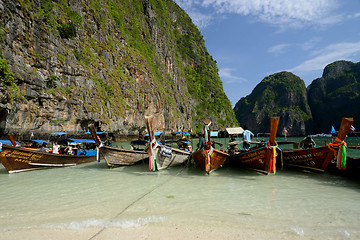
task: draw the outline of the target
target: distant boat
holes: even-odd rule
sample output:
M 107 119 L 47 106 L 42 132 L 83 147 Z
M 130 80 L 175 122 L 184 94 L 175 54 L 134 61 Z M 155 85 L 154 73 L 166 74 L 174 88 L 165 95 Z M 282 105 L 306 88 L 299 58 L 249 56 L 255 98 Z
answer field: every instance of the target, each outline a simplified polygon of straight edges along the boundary
M 203 146 L 191 154 L 194 161 L 199 168 L 204 169 L 207 174 L 208 174 L 224 165 L 229 156 L 229 154 L 227 153 L 214 148 L 211 141 L 210 140 L 210 134 L 209 127 L 212 121 L 208 120 L 204 120 L 205 128 L 205 141 L 204 146 Z
M 154 116 L 146 116 L 145 119 L 149 135 L 150 145 L 148 150 L 149 162 L 149 170 L 153 171 L 165 169 L 169 167 L 179 165 L 184 163 L 189 160 L 191 155 L 190 152 L 185 151 L 180 149 L 169 146 L 167 146 L 156 141 L 154 130 Z
M 271 117 L 270 128 L 270 137 L 268 142 L 266 144 L 265 142 L 258 144 L 255 148 L 251 148 L 247 151 L 241 150 L 232 154 L 229 159 L 230 161 L 230 165 L 233 166 L 248 168 L 265 174 L 271 173 L 275 173 L 276 171 L 275 167 L 276 163 L 276 154 L 277 144 L 275 140 L 279 121 L 279 117 Z
M 92 139 L 82 139 L 70 138 L 66 138 L 57 141 L 58 143 L 59 144 L 63 146 L 71 146 L 73 155 L 96 155 L 97 153 L 96 146 L 96 142 Z M 61 148 L 62 150 L 64 149 L 62 148 Z
M 176 143 L 178 149 L 192 152 L 192 142 L 190 137 L 190 133 L 187 131 L 176 131 L 171 133 L 172 136 L 171 139 L 161 139 L 160 137 L 160 142 L 163 144 L 173 147 Z
M 139 150 L 125 149 L 108 146 L 105 146 L 101 145 L 100 139 L 96 133 L 94 125 L 89 125 L 89 129 L 94 140 L 95 140 L 96 144 L 98 147 L 101 154 L 100 153 L 100 158 L 103 158 L 109 167 L 113 167 L 126 166 L 133 165 L 141 161 L 144 161 L 148 159 L 148 153 L 144 150 Z
M 49 143 L 49 142 L 41 140 L 38 140 L 31 139 L 27 140 L 21 140 L 20 143 L 21 147 L 24 148 L 35 150 L 39 150 L 42 145 L 44 144 L 48 145 Z
M 343 118 L 335 141 L 325 146 L 306 149 L 294 150 L 286 150 L 282 151 L 282 160 L 284 167 L 288 166 L 293 167 L 300 168 L 322 172 L 324 172 L 329 165 L 331 161 L 338 160 L 336 161 L 341 162 L 341 156 L 336 156 L 339 151 L 339 146 L 343 145 L 347 133 L 348 133 L 353 122 L 353 118 Z
M 1 162 L 9 173 L 14 173 L 32 170 L 45 169 L 43 168 L 60 167 L 73 166 L 78 164 L 91 162 L 96 160 L 96 156 L 78 155 L 67 155 L 42 152 L 38 150 L 33 150 L 19 147 L 15 147 L 10 145 L 3 145 L 0 154 L 0 160 Z

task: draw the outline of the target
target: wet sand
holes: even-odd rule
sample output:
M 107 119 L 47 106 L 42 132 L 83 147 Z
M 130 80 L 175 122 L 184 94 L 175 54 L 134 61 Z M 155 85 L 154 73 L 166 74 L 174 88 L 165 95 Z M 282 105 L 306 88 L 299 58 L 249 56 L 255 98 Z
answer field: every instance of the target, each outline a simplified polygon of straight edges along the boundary
M 148 226 L 150 225 L 137 228 L 107 228 L 103 229 L 99 228 L 92 228 L 79 230 L 59 229 L 28 229 L 5 231 L 1 233 L 1 239 L 8 240 L 16 240 L 20 239 L 35 240 L 51 239 L 54 240 L 75 239 L 80 240 L 95 240 L 106 239 L 110 240 L 117 239 L 145 239 L 150 240 L 187 239 L 191 240 L 208 239 L 240 240 L 242 239 L 251 240 L 266 239 L 270 240 L 281 239 L 297 240 L 298 239 L 311 239 L 292 232 L 287 233 L 274 231 L 261 231 L 249 228 L 242 228 L 241 226 L 234 228 L 223 226 L 203 227 L 205 226 L 174 226 L 171 228 L 163 226 Z

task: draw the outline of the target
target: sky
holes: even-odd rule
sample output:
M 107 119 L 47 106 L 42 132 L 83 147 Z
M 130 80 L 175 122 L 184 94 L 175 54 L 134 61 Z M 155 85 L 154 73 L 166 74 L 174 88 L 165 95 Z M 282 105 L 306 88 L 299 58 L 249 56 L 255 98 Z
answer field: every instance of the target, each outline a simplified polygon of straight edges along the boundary
M 342 60 L 360 62 L 360 0 L 174 0 L 181 8 L 185 10 L 204 37 L 206 47 L 209 53 L 217 63 L 224 90 L 233 107 L 241 97 L 246 97 L 265 77 L 281 71 L 289 71 L 303 79 L 306 87 L 314 80 L 321 77 L 325 66 L 335 61 Z

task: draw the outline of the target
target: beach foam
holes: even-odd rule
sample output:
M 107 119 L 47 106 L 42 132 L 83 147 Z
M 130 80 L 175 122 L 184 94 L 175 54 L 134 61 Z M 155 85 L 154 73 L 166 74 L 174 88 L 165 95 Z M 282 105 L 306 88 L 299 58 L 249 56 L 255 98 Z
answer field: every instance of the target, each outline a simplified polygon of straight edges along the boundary
M 106 228 L 115 227 L 124 229 L 129 228 L 135 228 L 140 227 L 146 225 L 150 223 L 159 223 L 163 221 L 164 221 L 165 217 L 147 216 L 149 217 L 141 217 L 133 219 L 110 220 L 94 219 L 88 219 L 80 221 L 73 221 L 69 223 L 63 223 L 47 225 L 45 227 L 49 229 L 61 229 L 80 230 L 88 228 L 97 227 L 102 227 Z

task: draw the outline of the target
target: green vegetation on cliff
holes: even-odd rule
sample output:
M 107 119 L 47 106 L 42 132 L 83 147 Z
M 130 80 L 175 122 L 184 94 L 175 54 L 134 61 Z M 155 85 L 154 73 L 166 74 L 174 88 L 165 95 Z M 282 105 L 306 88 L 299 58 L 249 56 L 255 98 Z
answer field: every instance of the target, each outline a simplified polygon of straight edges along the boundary
M 280 115 L 282 111 L 286 108 L 289 110 L 301 113 L 298 115 L 305 118 L 301 120 L 307 120 L 312 117 L 307 115 L 304 111 L 306 108 L 306 90 L 304 82 L 297 76 L 289 72 L 281 72 L 266 77 L 259 83 L 253 91 L 251 95 L 249 95 L 245 102 L 248 107 L 252 108 L 254 113 L 257 111 L 265 111 L 269 117 L 273 116 Z M 289 99 L 292 97 L 288 94 L 294 95 L 296 99 Z M 296 100 L 296 104 L 295 104 L 290 101 Z M 296 105 L 300 103 L 300 106 Z M 290 106 L 286 105 L 290 104 Z
M 0 56 L 0 84 L 6 87 L 7 91 L 7 98 L 10 103 L 11 103 L 15 100 L 20 98 L 20 91 L 18 87 L 14 81 L 14 75 L 9 67 L 7 63 L 4 59 L 3 60 L 1 54 Z
M 197 104 L 195 104 L 196 113 L 193 117 L 195 127 L 199 130 L 202 126 L 199 122 L 210 115 L 217 119 L 219 126 L 233 126 L 236 122 L 234 113 L 230 106 L 232 105 L 223 91 L 223 86 L 218 74 L 218 70 L 216 63 L 206 50 L 202 35 L 192 22 L 186 13 L 179 9 L 179 21 L 174 22 L 175 36 L 177 43 L 178 52 L 182 55 L 182 59 L 186 61 L 185 70 L 185 74 L 189 91 L 192 97 L 196 99 Z M 177 30 L 179 29 L 183 29 L 183 31 Z
M 308 86 L 308 99 L 314 120 L 314 129 L 320 132 L 328 132 L 331 126 L 337 126 L 337 123 L 341 122 L 342 117 L 353 117 L 355 120 L 360 118 L 360 113 L 356 108 L 360 103 L 360 63 L 355 63 L 347 61 L 336 61 L 326 66 L 322 77 L 315 80 Z
M 110 1 L 90 0 L 79 2 L 83 12 L 90 16 L 98 32 L 95 33 L 87 30 L 94 27 L 83 16 L 78 7 L 71 6 L 67 0 L 54 1 L 50 0 L 42 0 L 38 2 L 24 0 L 20 2 L 23 8 L 27 9 L 32 19 L 46 23 L 41 26 L 42 30 L 59 36 L 63 39 L 72 39 L 82 46 L 78 49 L 67 49 L 65 53 L 57 54 L 58 61 L 65 62 L 69 54 L 73 55 L 81 66 L 88 72 L 89 76 L 94 82 L 95 89 L 88 89 L 78 86 L 71 88 L 74 93 L 84 91 L 92 95 L 86 102 L 91 109 L 101 114 L 103 119 L 112 116 L 122 116 L 129 107 L 124 99 L 134 99 L 138 107 L 145 104 L 146 94 L 157 94 L 161 96 L 160 103 L 170 111 L 174 119 L 181 117 L 183 113 L 179 108 L 178 102 L 184 102 L 190 110 L 195 131 L 202 131 L 200 121 L 211 117 L 216 123 L 217 127 L 233 126 L 236 122 L 234 113 L 231 108 L 231 104 L 224 92 L 216 64 L 205 48 L 204 39 L 187 14 L 171 0 L 136 0 L 130 1 L 114 0 Z M 150 79 L 155 82 L 155 89 L 137 89 L 137 83 L 133 80 L 137 77 L 132 68 L 144 72 L 151 72 Z M 179 83 L 178 78 L 187 83 L 186 91 L 178 95 L 175 91 Z M 112 56 L 107 58 L 103 55 L 104 51 L 111 52 Z M 159 56 L 160 49 L 164 49 L 164 56 Z M 108 62 L 117 62 L 116 66 L 112 67 Z M 164 64 L 164 60 L 171 61 L 169 65 Z M 34 54 L 34 58 L 45 57 Z M 108 103 L 112 106 L 109 114 Z M 107 70 L 100 75 L 103 68 Z M 131 71 L 130 76 L 125 71 Z M 93 34 L 101 37 L 94 38 Z M 176 94 L 177 101 L 175 101 L 174 94 Z
M 304 82 L 297 76 L 289 72 L 281 72 L 266 77 L 257 85 L 250 95 L 239 100 L 234 109 L 238 121 L 242 124 L 246 124 L 254 129 L 254 131 L 266 131 L 268 130 L 260 125 L 268 126 L 269 117 L 278 116 L 284 121 L 281 121 L 280 128 L 284 126 L 290 130 L 296 124 L 302 125 L 306 126 L 312 118 L 309 106 L 308 107 L 306 96 L 306 90 Z M 304 133 L 294 129 L 293 134 L 306 134 Z M 252 121 L 256 118 L 256 122 Z

